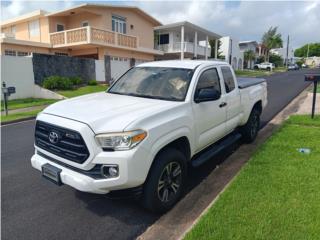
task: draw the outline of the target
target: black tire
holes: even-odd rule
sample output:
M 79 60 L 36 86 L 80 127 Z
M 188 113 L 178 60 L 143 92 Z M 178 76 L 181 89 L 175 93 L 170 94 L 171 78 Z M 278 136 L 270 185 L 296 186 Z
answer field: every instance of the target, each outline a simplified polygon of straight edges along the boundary
M 173 148 L 167 148 L 162 151 L 157 155 L 151 168 L 149 172 L 148 177 L 144 185 L 142 199 L 142 203 L 144 207 L 153 212 L 162 213 L 167 211 L 170 209 L 178 202 L 182 195 L 186 179 L 186 157 L 179 151 Z M 171 170 L 172 170 L 168 176 L 167 172 L 171 165 Z M 175 173 L 176 175 L 179 171 L 180 167 L 180 175 L 174 176 Z M 164 186 L 161 188 L 162 184 Z
M 271 71 L 271 68 L 269 67 L 265 69 L 267 69 L 267 71 Z
M 254 66 L 254 69 L 257 70 L 260 68 L 258 66 Z
M 248 143 L 252 143 L 255 139 L 257 136 L 260 126 L 260 111 L 256 108 L 254 108 L 251 113 L 247 122 L 245 125 L 241 127 L 240 131 L 242 135 L 244 142 Z

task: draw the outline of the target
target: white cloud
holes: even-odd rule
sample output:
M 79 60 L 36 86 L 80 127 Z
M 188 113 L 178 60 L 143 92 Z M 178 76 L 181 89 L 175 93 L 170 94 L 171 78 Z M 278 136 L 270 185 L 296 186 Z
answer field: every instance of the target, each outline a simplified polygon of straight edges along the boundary
M 316 1 L 312 2 L 272 1 L 258 1 L 232 2 L 191 0 L 193 1 L 138 1 L 104 2 L 100 1 L 98 3 L 134 5 L 141 8 L 164 24 L 180 21 L 189 21 L 204 27 L 212 31 L 226 36 L 230 35 L 241 40 L 255 40 L 260 41 L 263 33 L 271 26 L 278 26 L 285 42 L 288 34 L 290 35 L 292 46 L 296 48 L 306 43 L 320 41 L 320 2 Z M 1 19 L 6 19 L 39 9 L 43 9 L 49 11 L 54 11 L 82 3 L 73 1 L 22 1 L 14 0 L 10 2 L 1 2 Z

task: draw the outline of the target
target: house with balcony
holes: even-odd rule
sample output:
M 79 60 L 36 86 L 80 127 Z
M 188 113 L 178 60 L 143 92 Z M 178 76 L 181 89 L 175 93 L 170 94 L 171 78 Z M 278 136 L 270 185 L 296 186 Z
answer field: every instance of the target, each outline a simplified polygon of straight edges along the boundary
M 159 50 L 164 52 L 164 55 L 159 55 L 155 58 L 159 60 L 176 59 L 208 59 L 211 54 L 211 49 L 209 45 L 209 41 L 212 40 L 215 42 L 215 58 L 217 58 L 218 39 L 222 37 L 219 34 L 212 32 L 201 27 L 186 21 L 181 22 L 158 26 L 154 28 L 155 36 L 155 49 Z
M 154 48 L 154 35 L 153 28 L 162 24 L 151 16 L 137 7 L 94 4 L 83 4 L 60 11 L 51 13 L 40 10 L 12 19 L 1 22 L 1 55 L 26 56 L 35 53 L 42 53 L 86 58 L 90 58 L 103 60 L 107 54 L 113 60 L 127 62 L 133 65 L 137 62 L 152 61 L 156 56 L 163 55 L 163 52 Z

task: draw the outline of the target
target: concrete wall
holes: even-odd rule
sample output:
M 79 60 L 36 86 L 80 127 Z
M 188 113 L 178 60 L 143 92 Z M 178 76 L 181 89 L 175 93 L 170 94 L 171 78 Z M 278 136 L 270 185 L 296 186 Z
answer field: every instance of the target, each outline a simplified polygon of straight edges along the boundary
M 12 86 L 16 88 L 16 93 L 11 95 L 8 99 L 32 98 L 30 97 L 36 98 L 40 98 L 59 99 L 63 98 L 63 97 L 51 91 L 42 88 L 34 84 L 34 77 L 32 61 L 32 57 L 23 57 L 5 56 L 1 56 L 1 84 L 5 81 L 8 88 Z M 4 97 L 1 93 L 1 99 Z
M 67 77 L 78 76 L 82 78 L 86 82 L 92 79 L 96 79 L 95 68 L 95 60 L 93 59 L 80 58 L 64 56 L 60 56 L 43 54 L 34 54 L 32 59 L 33 65 L 35 83 L 41 85 L 45 78 L 54 75 Z
M 243 68 L 244 52 L 242 51 L 240 51 L 239 43 L 237 39 L 226 36 L 228 37 L 223 37 L 219 39 L 221 41 L 221 45 L 219 49 L 219 52 L 220 50 L 222 54 L 221 55 L 225 56 L 225 61 L 229 63 L 233 68 L 235 70 L 242 70 Z

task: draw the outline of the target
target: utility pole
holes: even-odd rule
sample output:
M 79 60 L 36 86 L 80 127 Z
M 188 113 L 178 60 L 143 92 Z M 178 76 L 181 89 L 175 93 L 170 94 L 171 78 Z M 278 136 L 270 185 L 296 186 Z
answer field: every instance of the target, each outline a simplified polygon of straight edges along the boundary
M 309 44 L 308 42 L 307 55 L 307 59 L 309 56 Z
M 289 36 L 288 34 L 287 41 L 287 45 L 286 58 L 286 67 L 288 67 L 288 60 L 289 46 Z

